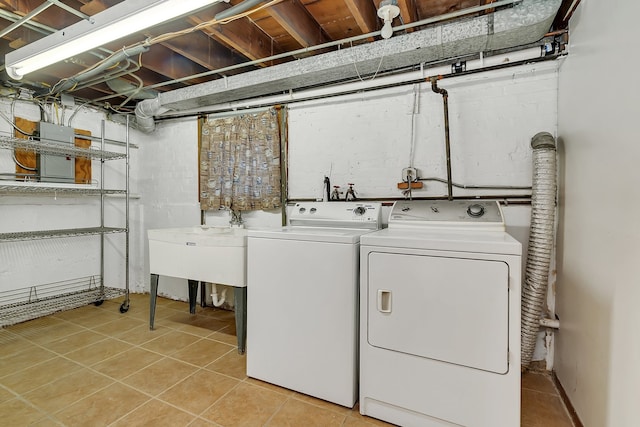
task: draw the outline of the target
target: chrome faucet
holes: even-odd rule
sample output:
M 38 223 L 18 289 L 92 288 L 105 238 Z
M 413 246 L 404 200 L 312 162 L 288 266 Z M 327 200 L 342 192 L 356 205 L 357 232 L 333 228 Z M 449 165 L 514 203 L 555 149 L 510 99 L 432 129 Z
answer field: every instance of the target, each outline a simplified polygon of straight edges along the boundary
M 230 213 L 231 219 L 229 222 L 231 227 L 239 227 L 243 226 L 243 221 L 241 211 L 236 211 L 232 209 L 230 209 Z

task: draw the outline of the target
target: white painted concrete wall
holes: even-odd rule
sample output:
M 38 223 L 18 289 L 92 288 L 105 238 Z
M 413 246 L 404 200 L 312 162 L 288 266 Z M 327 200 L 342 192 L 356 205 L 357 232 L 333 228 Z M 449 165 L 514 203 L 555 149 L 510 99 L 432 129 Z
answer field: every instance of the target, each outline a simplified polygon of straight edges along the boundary
M 143 232 L 145 249 L 143 265 L 147 292 L 149 288 L 149 271 L 147 230 L 157 228 L 180 227 L 200 224 L 200 210 L 198 201 L 197 160 L 198 128 L 196 119 L 187 119 L 168 124 L 160 123 L 154 134 L 140 136 L 141 169 L 140 180 L 142 203 L 145 207 Z M 162 276 L 159 282 L 159 294 L 169 296 L 175 299 L 188 300 L 188 289 L 186 280 Z
M 558 263 L 557 309 L 561 324 L 556 350 L 556 373 L 585 426 L 629 427 L 638 425 L 640 418 L 640 311 L 637 306 L 640 301 L 640 222 L 638 218 L 640 203 L 637 186 L 640 181 L 638 129 L 640 86 L 637 82 L 638 54 L 640 35 L 637 19 L 640 14 L 640 4 L 633 0 L 602 2 L 582 1 L 570 23 L 570 54 L 560 69 L 559 98 L 559 130 L 563 151 L 562 158 Z
M 85 236 L 81 237 L 0 243 L 0 292 L 99 274 L 100 270 L 99 236 Z M 100 206 L 98 197 L 75 197 L 66 195 L 46 195 L 32 196 L 0 196 L 0 232 L 92 227 L 100 226 Z M 105 236 L 105 286 L 125 288 L 125 234 L 114 234 Z M 132 199 L 130 206 L 130 288 L 132 292 L 143 292 L 142 265 L 139 261 L 144 249 L 140 244 L 140 228 L 142 220 L 142 209 L 138 200 Z M 8 120 L 13 120 L 14 115 L 33 121 L 41 121 L 40 109 L 32 103 L 17 101 L 13 109 L 7 100 L 1 99 L 0 110 Z M 73 119 L 71 126 L 91 131 L 93 136 L 101 136 L 101 120 L 105 118 L 104 114 L 83 108 Z M 105 188 L 125 189 L 125 164 L 124 160 L 105 161 Z M 125 227 L 125 204 L 123 198 L 108 198 L 105 204 L 106 226 Z M 48 109 L 48 120 L 57 124 L 67 125 L 73 110 Z M 15 165 L 11 156 L 12 150 L 2 149 L 0 153 L 0 173 L 15 173 Z M 124 126 L 107 121 L 105 134 L 107 138 L 124 141 L 126 135 Z M 132 173 L 130 183 L 132 192 L 137 193 L 138 153 L 132 149 L 130 162 Z M 92 178 L 96 183 L 100 180 L 99 161 L 92 161 Z M 0 122 L 0 133 L 12 135 L 13 130 L 7 121 L 3 118 Z M 124 151 L 119 146 L 107 145 L 106 149 L 110 151 Z M 99 144 L 94 142 L 94 147 L 99 148 Z
M 421 177 L 437 177 L 446 179 L 446 172 L 442 96 L 432 92 L 430 84 L 422 84 L 418 87 L 408 86 L 295 104 L 289 108 L 289 198 L 322 198 L 323 176 L 330 176 L 332 185 L 340 185 L 345 191 L 349 182 L 354 183 L 360 197 L 403 197 L 396 185 L 401 179 L 402 168 L 412 165 L 418 169 Z M 530 138 L 542 129 L 555 134 L 556 128 L 557 63 L 540 63 L 532 65 L 439 81 L 439 86 L 449 91 L 449 104 L 452 174 L 454 182 L 470 185 L 498 185 L 531 186 L 531 161 Z M 424 189 L 413 192 L 416 197 L 447 195 L 446 184 L 427 182 Z M 454 196 L 489 194 L 521 194 L 527 191 L 473 191 L 454 189 Z

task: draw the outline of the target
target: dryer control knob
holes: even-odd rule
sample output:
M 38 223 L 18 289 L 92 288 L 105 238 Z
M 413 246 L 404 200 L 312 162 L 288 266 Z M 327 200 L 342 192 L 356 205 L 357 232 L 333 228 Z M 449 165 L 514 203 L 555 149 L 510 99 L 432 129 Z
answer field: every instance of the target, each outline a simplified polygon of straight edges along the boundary
M 310 211 L 311 214 L 315 213 L 317 210 L 315 207 L 313 208 L 311 208 Z
M 485 210 L 483 206 L 479 204 L 473 204 L 468 207 L 467 212 L 469 216 L 476 218 L 481 217 L 485 212 Z
M 306 208 L 302 207 L 300 208 L 299 209 L 299 213 L 302 214 L 306 211 Z
M 360 216 L 364 215 L 366 212 L 366 208 L 362 206 L 357 206 L 353 211 L 355 215 Z

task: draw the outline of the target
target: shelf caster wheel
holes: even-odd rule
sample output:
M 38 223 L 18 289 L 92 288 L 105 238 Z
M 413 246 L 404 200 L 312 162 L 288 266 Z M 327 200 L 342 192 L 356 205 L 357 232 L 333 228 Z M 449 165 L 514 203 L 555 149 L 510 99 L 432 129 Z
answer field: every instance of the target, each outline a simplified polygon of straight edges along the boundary
M 129 309 L 129 304 L 123 302 L 119 309 L 120 311 L 120 313 L 126 313 Z
M 99 306 L 103 304 L 104 300 L 98 300 L 100 301 L 95 301 L 94 304 L 95 306 Z

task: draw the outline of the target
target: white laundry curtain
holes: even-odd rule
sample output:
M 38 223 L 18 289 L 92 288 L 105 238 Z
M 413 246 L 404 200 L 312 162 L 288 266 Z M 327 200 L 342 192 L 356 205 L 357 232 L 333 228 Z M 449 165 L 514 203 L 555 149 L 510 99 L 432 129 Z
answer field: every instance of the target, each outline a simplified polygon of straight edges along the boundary
M 205 117 L 202 124 L 200 154 L 200 202 L 202 210 L 215 210 L 226 208 L 236 212 L 252 210 L 263 210 L 279 208 L 281 204 L 281 192 L 279 111 L 275 108 L 263 111 L 221 118 Z

